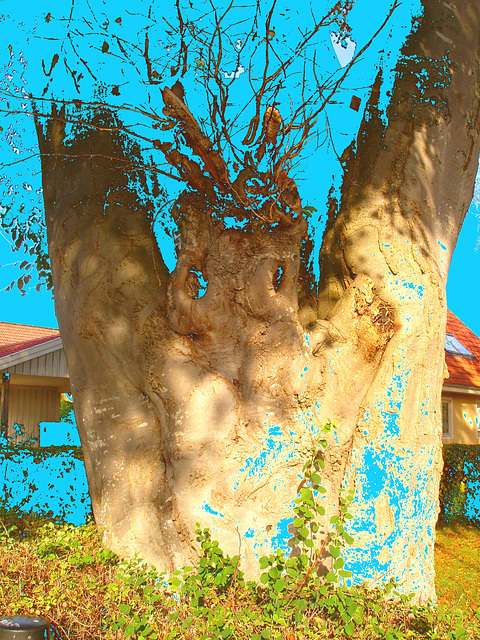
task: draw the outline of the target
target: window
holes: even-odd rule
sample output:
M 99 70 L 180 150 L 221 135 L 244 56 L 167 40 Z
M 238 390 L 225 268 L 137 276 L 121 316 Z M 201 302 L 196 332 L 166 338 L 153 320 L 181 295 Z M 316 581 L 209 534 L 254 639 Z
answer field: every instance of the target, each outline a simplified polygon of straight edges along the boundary
M 477 403 L 476 408 L 476 416 L 475 420 L 476 424 L 476 429 L 477 439 L 479 439 L 480 441 L 480 403 Z
M 471 358 L 474 358 L 474 356 L 453 334 L 447 333 L 445 341 L 445 350 L 449 353 L 455 355 L 460 355 Z
M 453 438 L 453 404 L 452 399 L 448 398 L 449 399 L 442 399 L 442 438 Z

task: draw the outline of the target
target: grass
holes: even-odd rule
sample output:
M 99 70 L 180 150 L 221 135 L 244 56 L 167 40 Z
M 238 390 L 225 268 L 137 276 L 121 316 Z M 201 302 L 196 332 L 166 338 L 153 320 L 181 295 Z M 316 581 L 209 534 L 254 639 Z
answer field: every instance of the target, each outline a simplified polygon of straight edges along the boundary
M 480 606 L 480 528 L 461 524 L 440 524 L 437 528 L 435 548 L 436 589 L 439 604 L 451 607 L 461 606 L 463 611 L 469 619 L 473 619 Z
M 23 518 L 14 525 L 2 518 L 0 525 L 0 615 L 42 615 L 55 623 L 58 638 L 62 640 L 92 640 L 100 637 L 100 629 L 108 621 L 109 634 L 104 637 L 112 640 L 137 636 L 134 631 L 153 611 L 155 619 L 154 633 L 145 637 L 162 639 L 175 638 L 199 640 L 201 636 L 191 632 L 191 611 L 167 590 L 154 589 L 155 579 L 139 562 L 121 563 L 114 554 L 102 548 L 93 524 L 77 528 L 70 525 L 58 526 L 47 520 Z M 478 587 L 480 580 L 480 529 L 462 525 L 443 525 L 438 528 L 436 548 L 436 583 L 441 622 L 412 627 L 398 635 L 356 630 L 353 637 L 365 640 L 392 638 L 480 638 Z M 230 636 L 231 640 L 252 638 L 251 629 L 255 629 L 255 604 L 239 591 L 236 606 L 213 593 L 212 609 L 218 611 L 233 606 L 235 617 L 245 616 L 246 623 Z M 399 607 L 383 605 L 382 612 L 372 599 L 372 615 L 384 616 L 386 629 L 408 618 L 408 611 Z M 296 640 L 306 638 L 347 638 L 330 625 L 321 632 L 318 626 L 311 634 L 307 625 L 303 631 L 288 632 L 281 637 Z M 455 620 L 450 614 L 457 609 L 469 636 L 458 634 Z M 116 622 L 121 621 L 126 618 L 116 631 Z M 176 635 L 175 629 L 180 629 L 180 635 Z M 135 624 L 134 611 L 138 613 Z

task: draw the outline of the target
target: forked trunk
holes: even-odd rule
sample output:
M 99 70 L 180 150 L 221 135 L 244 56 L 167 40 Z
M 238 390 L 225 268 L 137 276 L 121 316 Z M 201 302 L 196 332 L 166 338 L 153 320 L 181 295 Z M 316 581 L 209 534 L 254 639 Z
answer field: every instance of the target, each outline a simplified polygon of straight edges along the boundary
M 405 45 L 384 126 L 377 110 L 379 75 L 356 144 L 346 161 L 341 202 L 332 204 L 321 252 L 321 277 L 317 297 L 304 289 L 296 299 L 307 224 L 301 216 L 272 230 L 252 220 L 247 230 L 227 229 L 210 215 L 212 200 L 190 190 L 180 197 L 173 212 L 182 234 L 177 268 L 169 275 L 156 244 L 144 198 L 146 182 L 134 167 L 135 149 L 128 148 L 118 133 L 92 128 L 67 146 L 58 113 L 39 134 L 49 245 L 57 314 L 67 359 L 95 517 L 107 545 L 122 554 L 139 556 L 167 571 L 196 561 L 195 522 L 209 527 L 225 552 L 242 555 L 242 568 L 250 578 L 258 574 L 258 557 L 279 546 L 286 548 L 292 535 L 292 506 L 298 490 L 304 458 L 319 427 L 330 418 L 339 425 L 327 451 L 325 475 L 327 517 L 336 513 L 341 486 L 355 489 L 352 526 L 356 543 L 344 553 L 355 580 L 398 577 L 420 602 L 434 596 L 433 551 L 441 461 L 440 395 L 443 379 L 447 271 L 456 240 L 472 196 L 478 156 L 480 7 L 474 2 L 425 0 L 425 15 Z M 205 295 L 198 297 L 197 273 L 209 283 Z

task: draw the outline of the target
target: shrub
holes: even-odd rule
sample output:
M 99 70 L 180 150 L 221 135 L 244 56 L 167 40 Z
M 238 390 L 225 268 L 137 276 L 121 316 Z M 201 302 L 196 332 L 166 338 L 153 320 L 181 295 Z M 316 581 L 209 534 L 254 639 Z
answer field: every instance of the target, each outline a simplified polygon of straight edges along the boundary
M 480 445 L 444 444 L 443 449 L 444 466 L 440 486 L 440 513 L 439 517 L 442 522 L 461 522 L 480 525 L 480 507 L 478 503 L 478 496 L 474 488 L 480 488 Z M 473 505 L 474 513 L 466 513 L 467 499 L 470 495 L 477 503 Z

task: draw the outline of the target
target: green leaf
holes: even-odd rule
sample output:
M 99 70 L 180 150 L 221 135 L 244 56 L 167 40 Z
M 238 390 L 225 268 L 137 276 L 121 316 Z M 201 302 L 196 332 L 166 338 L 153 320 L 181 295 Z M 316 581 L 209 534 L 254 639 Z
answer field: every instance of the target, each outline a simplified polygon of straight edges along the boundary
M 304 599 L 300 599 L 295 601 L 295 606 L 297 610 L 301 612 L 305 611 L 308 607 L 308 602 Z
M 305 521 L 301 518 L 298 518 L 298 517 L 294 519 L 293 523 L 294 527 L 299 528 L 303 526 L 304 522 Z
M 343 627 L 345 632 L 348 636 L 352 636 L 355 630 L 355 624 L 351 621 Z M 388 640 L 388 635 L 387 638 L 386 640 Z
M 333 565 L 334 569 L 337 570 L 341 569 L 344 565 L 344 559 L 341 557 L 340 557 L 336 559 Z
M 271 631 L 268 629 L 264 629 L 261 634 L 261 637 L 267 639 L 267 640 L 270 639 L 271 635 Z
M 279 577 L 279 573 L 277 568 L 276 567 L 272 567 L 268 572 L 269 577 L 273 579 L 277 579 Z
M 285 588 L 286 584 L 285 580 L 282 578 L 280 578 L 274 583 L 273 587 L 279 594 Z
M 118 607 L 121 613 L 125 615 L 129 615 L 131 611 L 131 606 L 127 604 L 123 603 L 119 603 Z
M 340 572 L 339 570 L 338 575 L 342 578 L 350 578 L 352 577 L 352 573 L 351 571 L 347 571 L 344 569 L 340 569 Z
M 362 614 L 363 612 L 359 609 L 357 604 L 353 599 L 349 599 L 347 606 L 348 611 L 351 616 L 352 616 L 356 613 L 358 608 L 359 613 Z
M 341 550 L 339 547 L 334 545 L 330 545 L 329 547 L 329 551 L 332 557 L 337 558 L 340 556 Z
M 268 573 L 265 573 L 260 576 L 260 582 L 263 584 L 265 584 L 269 582 L 269 577 Z
M 329 571 L 325 577 L 326 582 L 335 583 L 337 582 L 337 577 L 334 573 L 330 572 Z
M 308 488 L 303 487 L 300 492 L 301 497 L 307 504 L 311 504 L 313 497 L 312 491 Z
M 293 567 L 288 567 L 287 570 L 288 575 L 293 578 L 295 578 L 297 577 L 299 573 L 298 570 Z
M 354 538 L 349 534 L 347 532 L 343 532 L 343 537 L 347 544 L 351 544 L 354 542 Z

